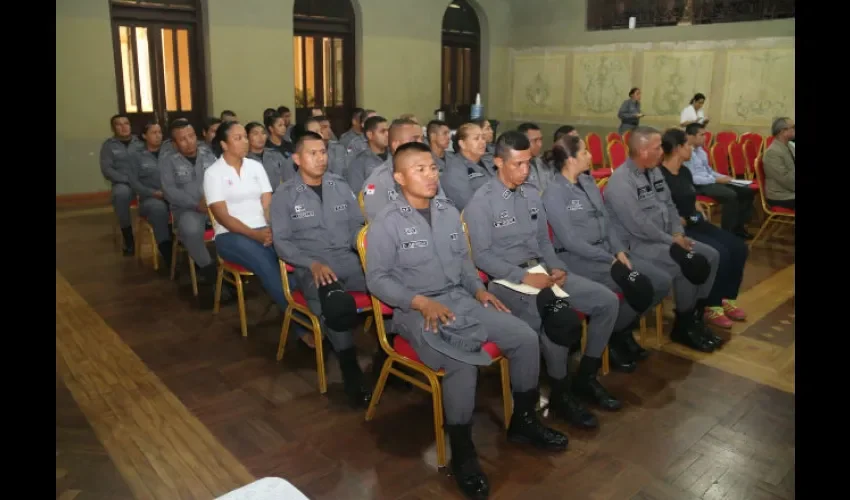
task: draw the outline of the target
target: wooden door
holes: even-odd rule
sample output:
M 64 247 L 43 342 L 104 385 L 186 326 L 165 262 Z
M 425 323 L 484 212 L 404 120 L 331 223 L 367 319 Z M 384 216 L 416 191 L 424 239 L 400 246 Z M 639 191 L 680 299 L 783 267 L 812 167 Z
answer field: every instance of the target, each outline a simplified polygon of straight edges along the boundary
M 113 24 L 116 74 L 119 110 L 129 116 L 134 134 L 139 132 L 147 121 L 156 121 L 166 126 L 176 118 L 188 118 L 198 131 L 205 118 L 205 106 L 202 89 L 203 83 L 198 46 L 194 25 L 159 21 L 114 20 Z
M 312 108 L 321 108 L 329 119 L 333 131 L 338 137 L 349 128 L 350 113 L 354 105 L 353 47 L 350 35 L 334 33 L 301 33 L 294 36 L 293 44 L 295 88 L 295 105 L 296 121 L 302 123 L 310 116 Z

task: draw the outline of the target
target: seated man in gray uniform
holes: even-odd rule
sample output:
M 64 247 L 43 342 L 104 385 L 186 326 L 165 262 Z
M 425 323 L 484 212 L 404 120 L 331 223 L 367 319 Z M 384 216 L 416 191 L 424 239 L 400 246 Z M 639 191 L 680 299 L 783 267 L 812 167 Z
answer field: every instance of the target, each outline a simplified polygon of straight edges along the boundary
M 340 141 L 346 148 L 347 155 L 351 157 L 364 149 L 368 147 L 367 141 L 364 134 L 359 134 L 344 143 L 341 137 Z M 365 128 L 365 123 L 367 119 L 377 115 L 378 114 L 375 110 L 367 109 L 360 114 L 361 129 Z M 356 191 L 357 187 L 352 185 L 352 189 Z
M 663 175 L 657 168 L 663 155 L 660 132 L 652 127 L 638 126 L 632 130 L 629 140 L 629 159 L 612 174 L 606 187 L 605 204 L 618 237 L 627 247 L 630 254 L 646 260 L 672 277 L 676 307 L 676 316 L 670 339 L 702 352 L 712 352 L 723 340 L 708 330 L 703 321 L 704 302 L 713 285 L 719 260 L 719 253 L 712 247 L 685 237 L 679 215 Z M 705 273 L 697 272 L 698 276 L 692 276 L 690 270 L 695 265 L 708 268 Z
M 99 156 L 101 172 L 112 184 L 112 205 L 119 222 L 123 239 L 123 253 L 128 256 L 134 254 L 135 245 L 130 210 L 130 206 L 138 194 L 131 188 L 129 176 L 130 159 L 133 154 L 144 149 L 144 142 L 132 133 L 129 118 L 126 114 L 116 114 L 110 120 L 113 136 L 106 140 L 102 145 Z
M 363 129 L 367 139 L 368 147 L 356 153 L 349 155 L 348 166 L 346 170 L 346 180 L 353 190 L 358 191 L 364 183 L 366 179 L 376 167 L 387 161 L 390 153 L 388 147 L 388 124 L 386 118 L 375 116 L 366 120 Z
M 553 386 L 549 407 L 555 415 L 575 425 L 592 428 L 598 426 L 597 419 L 572 398 L 574 394 L 610 411 L 621 409 L 621 403 L 606 390 L 596 378 L 601 364 L 601 357 L 611 335 L 618 312 L 619 302 L 614 292 L 604 286 L 571 272 L 567 274 L 567 267 L 557 256 L 548 234 L 547 218 L 538 189 L 527 181 L 532 157 L 528 138 L 519 131 L 509 131 L 498 137 L 494 162 L 499 170 L 473 195 L 463 214 L 469 232 L 474 264 L 491 278 L 488 289 L 508 306 L 514 315 L 525 321 L 540 337 L 541 348 Z M 525 284 L 537 290 L 549 289 L 556 284 L 570 296 L 567 300 L 572 308 L 589 315 L 587 347 L 569 391 L 567 366 L 570 345 L 559 345 L 551 332 L 544 328 L 535 295 L 529 295 L 492 281 L 503 280 L 519 285 Z M 528 270 L 541 265 L 549 274 L 532 273 Z
M 383 207 L 398 197 L 398 190 L 394 179 L 392 158 L 388 158 L 384 163 L 373 169 L 362 185 L 354 188 L 362 191 L 367 220 L 372 220 Z M 417 123 L 409 119 L 395 119 L 390 126 L 388 133 L 389 148 L 391 156 L 401 145 L 411 142 L 421 142 L 422 136 L 422 129 Z
M 624 294 L 609 345 L 610 363 L 614 370 L 630 372 L 636 370 L 636 363 L 650 354 L 636 342 L 632 334 L 640 314 L 661 302 L 670 290 L 672 277 L 654 266 L 647 260 L 635 255 L 630 255 L 614 230 L 601 193 L 592 176 L 587 175 L 592 165 L 592 158 L 583 140 L 577 135 L 563 134 L 555 143 L 549 155 L 551 166 L 558 173 L 541 197 L 554 234 L 554 246 L 558 256 L 570 269 L 580 269 L 584 276 L 613 290 Z M 615 279 L 617 267 L 629 274 L 636 272 L 643 274 L 649 281 L 654 294 L 642 304 L 634 303 Z
M 299 168 L 296 177 L 284 183 L 273 195 L 270 212 L 274 247 L 281 259 L 295 267 L 295 276 L 312 312 L 322 319 L 323 330 L 337 354 L 342 373 L 345 391 L 351 406 L 355 408 L 367 405 L 371 398 L 371 392 L 364 387 L 361 367 L 358 363 L 352 332 L 359 318 L 353 298 L 346 291 L 366 291 L 366 283 L 359 257 L 355 249 L 357 235 L 365 221 L 357 205 L 356 198 L 343 178 L 327 171 L 327 155 L 322 136 L 308 131 L 298 139 L 293 157 Z
M 328 159 L 328 171 L 344 178 L 348 160 L 347 155 L 347 150 L 336 138 L 330 126 L 329 118 L 323 115 L 311 117 L 319 124 L 319 133 L 324 139 L 327 151 Z M 308 125 L 308 130 L 315 131 Z
M 208 222 L 207 206 L 203 194 L 203 176 L 206 169 L 217 160 L 209 147 L 200 147 L 193 126 L 186 119 L 178 119 L 171 123 L 170 129 L 173 146 L 166 151 L 164 146 L 160 149 L 159 164 L 163 193 L 171 208 L 179 239 L 198 268 L 199 282 L 210 285 L 216 282 L 217 266 L 211 257 L 204 240 L 204 235 Z M 209 307 L 212 303 L 212 293 L 200 295 L 202 307 Z M 222 300 L 229 300 L 231 296 L 228 288 L 222 288 Z
M 394 309 L 393 320 L 397 332 L 408 341 L 424 364 L 434 370 L 444 370 L 442 385 L 446 426 L 449 436 L 452 457 L 451 470 L 461 490 L 470 498 L 486 498 L 489 491 L 488 482 L 480 467 L 470 433 L 479 365 L 489 365 L 491 358 L 481 347 L 487 341 L 495 343 L 510 362 L 514 409 L 508 432 L 509 440 L 553 451 L 565 451 L 569 439 L 561 433 L 546 427 L 539 421 L 535 408 L 538 400 L 539 346 L 537 335 L 526 323 L 510 314 L 499 300 L 485 289 L 470 258 L 459 214 L 450 201 L 437 195 L 438 171 L 429 148 L 418 141 L 398 147 L 393 158 L 395 179 L 401 190 L 400 195 L 381 210 L 369 226 L 367 252 L 367 284 L 370 292 Z

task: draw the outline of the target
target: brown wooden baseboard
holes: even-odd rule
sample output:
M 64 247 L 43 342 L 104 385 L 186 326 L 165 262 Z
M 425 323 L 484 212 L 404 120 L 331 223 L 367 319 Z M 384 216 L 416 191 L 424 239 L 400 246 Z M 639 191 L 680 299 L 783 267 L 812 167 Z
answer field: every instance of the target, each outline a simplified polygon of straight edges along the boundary
M 56 209 L 83 208 L 106 206 L 110 205 L 111 191 L 100 191 L 102 192 L 79 193 L 60 195 L 56 195 Z

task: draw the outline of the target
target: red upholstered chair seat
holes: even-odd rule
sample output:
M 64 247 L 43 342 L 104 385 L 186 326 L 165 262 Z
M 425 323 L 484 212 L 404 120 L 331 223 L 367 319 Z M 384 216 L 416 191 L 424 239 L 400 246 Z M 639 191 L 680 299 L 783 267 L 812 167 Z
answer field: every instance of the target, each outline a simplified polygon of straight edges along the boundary
M 771 206 L 770 209 L 772 211 L 779 214 L 785 214 L 794 215 L 796 211 L 788 208 L 775 206 Z
M 612 172 L 612 168 L 599 168 L 591 171 L 592 177 L 597 180 L 603 179 L 611 176 Z
M 400 355 L 417 362 L 422 362 L 410 344 L 404 339 L 400 335 L 396 335 L 393 342 L 394 348 Z M 492 342 L 487 342 L 481 348 L 490 355 L 494 359 L 502 355 L 500 349 Z

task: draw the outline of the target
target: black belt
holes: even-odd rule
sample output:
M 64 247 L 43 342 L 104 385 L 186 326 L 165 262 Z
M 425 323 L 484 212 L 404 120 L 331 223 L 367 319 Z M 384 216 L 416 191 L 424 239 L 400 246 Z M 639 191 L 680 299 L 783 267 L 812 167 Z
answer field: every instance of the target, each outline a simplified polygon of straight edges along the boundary
M 539 259 L 531 259 L 523 263 L 519 264 L 519 267 L 525 269 L 534 267 L 540 264 L 540 263 Z

